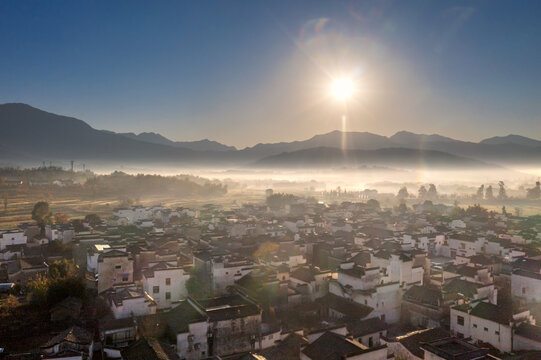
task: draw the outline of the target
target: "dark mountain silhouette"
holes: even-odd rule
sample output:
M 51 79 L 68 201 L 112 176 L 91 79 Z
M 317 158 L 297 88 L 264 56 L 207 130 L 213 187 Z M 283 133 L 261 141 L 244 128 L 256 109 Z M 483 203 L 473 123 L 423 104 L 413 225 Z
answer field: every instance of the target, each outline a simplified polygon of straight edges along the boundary
M 177 160 L 186 159 L 195 154 L 192 150 L 149 143 L 135 140 L 113 133 L 94 129 L 84 122 L 75 118 L 58 115 L 43 111 L 25 104 L 13 103 L 0 105 L 0 141 L 6 149 L 24 156 L 46 160 L 53 159 L 59 160 L 82 159 L 111 160 L 117 159 L 136 160 Z
M 537 146 L 540 141 L 514 135 L 488 139 L 478 143 L 457 140 L 435 134 L 431 135 L 418 134 L 402 131 L 390 137 L 364 132 L 348 132 L 334 131 L 301 141 L 260 144 L 240 150 L 209 140 L 189 142 L 174 142 L 156 133 L 130 134 L 119 134 L 108 131 L 95 129 L 79 119 L 54 114 L 23 104 L 0 104 L 0 163 L 29 161 L 36 162 L 55 160 L 135 162 L 147 161 L 196 165 L 240 166 L 251 164 L 277 163 L 282 159 L 288 162 L 291 155 L 282 155 L 310 149 L 320 149 L 301 153 L 307 164 L 321 162 L 320 156 L 336 158 L 341 149 L 365 151 L 388 150 L 371 153 L 387 165 L 391 156 L 401 159 L 407 153 L 410 159 L 415 153 L 420 161 L 420 154 L 426 155 L 430 165 L 439 161 L 452 163 L 478 160 L 482 162 L 505 165 L 510 164 L 538 164 L 541 159 L 541 146 Z M 368 152 L 351 152 L 356 164 L 367 160 Z M 404 149 L 417 150 L 421 153 L 404 152 Z M 438 151 L 438 157 L 429 151 Z M 453 156 L 445 158 L 442 153 Z M 300 158 L 298 153 L 294 158 Z M 324 148 L 333 150 L 320 150 Z
M 119 134 L 133 139 L 147 142 L 151 143 L 185 148 L 190 149 L 196 151 L 233 151 L 238 150 L 233 146 L 228 146 L 218 142 L 207 139 L 196 141 L 173 141 L 167 138 L 160 134 L 152 132 L 144 132 L 139 134 L 131 133 L 121 133 Z
M 422 168 L 426 167 L 435 168 L 443 167 L 448 168 L 475 169 L 485 168 L 488 169 L 495 169 L 499 167 L 476 160 L 462 157 L 438 151 L 398 148 L 386 148 L 374 150 L 344 150 L 333 148 L 319 147 L 291 152 L 286 152 L 264 158 L 256 162 L 255 166 L 260 167 L 339 167 L 348 166 L 352 167 L 367 166 L 385 166 L 397 168 Z

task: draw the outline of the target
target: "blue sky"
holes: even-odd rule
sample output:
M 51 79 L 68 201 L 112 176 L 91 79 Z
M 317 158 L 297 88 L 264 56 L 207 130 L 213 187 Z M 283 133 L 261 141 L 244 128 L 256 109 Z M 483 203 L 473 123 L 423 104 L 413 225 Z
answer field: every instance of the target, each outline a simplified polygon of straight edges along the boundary
M 339 76 L 353 77 L 360 90 L 348 104 L 346 129 L 391 135 L 398 130 L 442 134 L 463 139 L 478 140 L 489 136 L 515 133 L 541 138 L 541 42 L 540 1 L 238 1 L 22 1 L 0 1 L 0 102 L 23 102 L 53 112 L 77 117 L 97 128 L 118 131 L 156 131 L 176 140 L 214 139 L 240 147 L 262 142 L 308 138 L 315 134 L 342 128 L 343 105 L 327 96 L 331 78 Z

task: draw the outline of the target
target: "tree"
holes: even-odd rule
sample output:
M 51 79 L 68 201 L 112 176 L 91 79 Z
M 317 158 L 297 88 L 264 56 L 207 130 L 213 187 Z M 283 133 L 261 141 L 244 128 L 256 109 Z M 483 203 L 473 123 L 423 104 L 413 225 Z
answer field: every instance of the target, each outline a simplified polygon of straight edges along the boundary
M 12 316 L 16 308 L 20 306 L 20 303 L 17 298 L 13 295 L 9 295 L 8 297 L 3 300 L 0 301 L 0 314 L 3 313 L 5 314 L 10 313 Z
M 274 254 L 279 249 L 279 245 L 278 244 L 273 242 L 267 241 L 260 245 L 258 249 L 254 252 L 254 257 L 257 258 L 261 259 L 266 262 L 270 261 L 270 260 Z
M 480 217 L 481 218 L 488 219 L 489 215 L 489 213 L 487 209 L 482 207 L 478 204 L 474 204 L 473 206 L 469 206 L 466 211 L 466 214 L 470 216 Z
M 476 199 L 481 200 L 484 198 L 484 184 L 482 184 L 478 189 L 476 195 Z
M 179 225 L 180 223 L 180 217 L 176 215 L 174 215 L 169 218 L 169 224 L 174 225 Z
M 501 200 L 506 200 L 507 198 L 506 190 L 505 189 L 505 185 L 503 181 L 499 181 L 498 185 L 499 185 L 498 199 Z
M 466 213 L 466 212 L 462 207 L 456 206 L 450 211 L 449 215 L 451 219 L 456 220 L 462 219 L 465 217 Z
M 493 190 L 492 185 L 490 185 L 486 188 L 485 195 L 485 199 L 488 200 L 494 200 Z
M 35 204 L 32 211 L 32 219 L 35 220 L 38 225 L 41 229 L 41 235 L 43 236 L 45 233 L 45 225 L 50 224 L 52 216 L 49 206 L 48 202 L 40 201 Z
M 420 200 L 425 199 L 427 195 L 427 191 L 424 185 L 421 185 L 419 188 L 418 193 L 418 197 Z
M 190 278 L 186 282 L 186 288 L 190 296 L 196 299 L 200 299 L 205 298 L 210 296 L 211 292 L 209 286 L 210 282 L 206 279 L 205 274 L 203 271 L 194 267 L 190 271 Z
M 529 199 L 536 200 L 541 198 L 541 182 L 539 181 L 538 180 L 535 184 L 535 187 L 531 188 L 532 189 L 527 189 L 527 193 L 526 197 Z
M 295 199 L 294 195 L 290 194 L 286 194 L 278 193 L 270 196 L 266 199 L 267 206 L 274 210 L 280 209 L 287 205 L 294 203 Z
M 47 294 L 49 286 L 49 281 L 46 276 L 41 275 L 37 275 L 36 277 L 29 281 L 27 286 L 28 290 L 28 294 L 30 303 L 32 304 L 41 306 L 47 302 Z
M 100 217 L 96 214 L 94 213 L 92 214 L 87 214 L 84 219 L 84 221 L 88 223 L 92 226 L 95 226 L 101 223 L 102 221 Z
M 403 187 L 398 191 L 397 198 L 402 199 L 408 198 L 409 197 L 409 193 L 408 192 L 407 187 Z
M 31 280 L 28 284 L 28 289 L 29 299 L 32 304 L 41 306 L 45 305 L 49 306 L 53 306 L 67 297 L 71 296 L 81 298 L 85 296 L 85 286 L 83 278 L 77 275 L 73 261 L 63 260 L 52 263 L 49 268 L 49 276 L 47 277 L 40 275 Z
M 401 202 L 398 207 L 397 210 L 401 213 L 403 214 L 407 212 L 408 208 L 406 204 L 404 203 L 406 202 Z
M 64 259 L 60 260 L 54 262 L 49 265 L 49 277 L 54 280 L 59 279 L 70 277 L 73 277 L 77 276 L 76 267 L 73 261 Z
M 55 213 L 54 215 L 55 223 L 58 224 L 67 224 L 69 221 L 69 215 L 64 213 Z
M 436 186 L 433 184 L 429 184 L 429 188 L 427 193 L 427 197 L 431 200 L 437 200 L 439 196 L 437 192 Z
M 86 231 L 86 229 L 83 223 L 83 220 L 79 219 L 75 219 L 71 221 L 74 228 L 75 232 L 79 232 Z
M 377 211 L 381 209 L 380 204 L 377 200 L 373 199 L 369 199 L 366 204 L 369 208 L 375 211 Z

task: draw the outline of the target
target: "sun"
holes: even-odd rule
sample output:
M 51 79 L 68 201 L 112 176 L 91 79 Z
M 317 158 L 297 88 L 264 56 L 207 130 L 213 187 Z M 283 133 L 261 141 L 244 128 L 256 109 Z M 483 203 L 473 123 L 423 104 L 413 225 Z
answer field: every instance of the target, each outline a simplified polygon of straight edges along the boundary
M 347 100 L 352 97 L 355 91 L 354 82 L 349 78 L 338 78 L 333 81 L 331 89 L 331 92 L 334 97 L 340 100 Z

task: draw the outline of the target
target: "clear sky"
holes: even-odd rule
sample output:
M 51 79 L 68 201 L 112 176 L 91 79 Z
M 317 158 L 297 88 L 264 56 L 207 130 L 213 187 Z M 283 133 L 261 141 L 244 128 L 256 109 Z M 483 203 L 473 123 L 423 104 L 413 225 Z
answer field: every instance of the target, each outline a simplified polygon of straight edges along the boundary
M 399 130 L 441 134 L 467 140 L 478 140 L 489 136 L 516 133 L 541 139 L 541 1 L 428 1 L 257 1 L 96 1 L 7 1 L 0 2 L 0 102 L 23 102 L 52 112 L 78 117 L 96 128 L 117 131 L 155 131 L 175 140 L 213 139 L 241 147 L 258 143 L 310 138 L 315 134 L 342 128 L 343 104 L 328 96 L 331 78 L 339 76 L 352 76 L 359 90 L 347 106 L 347 129 L 390 135 Z

